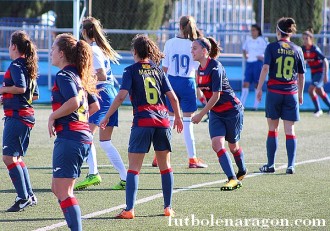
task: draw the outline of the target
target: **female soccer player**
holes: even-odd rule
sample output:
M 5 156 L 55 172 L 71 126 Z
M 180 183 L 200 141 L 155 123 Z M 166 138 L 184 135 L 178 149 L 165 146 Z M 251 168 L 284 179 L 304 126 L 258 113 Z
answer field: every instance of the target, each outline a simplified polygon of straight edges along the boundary
M 124 70 L 122 86 L 119 92 L 109 110 L 100 124 L 100 128 L 105 128 L 111 115 L 116 111 L 126 97 L 129 93 L 132 101 L 134 118 L 130 136 L 128 152 L 129 168 L 127 173 L 126 192 L 126 208 L 116 218 L 129 219 L 134 218 L 134 206 L 136 198 L 138 186 L 138 177 L 143 161 L 145 154 L 149 151 L 152 141 L 161 174 L 164 202 L 164 216 L 173 216 L 174 213 L 171 205 L 173 186 L 173 174 L 170 162 L 170 156 L 171 146 L 170 142 L 171 136 L 171 130 L 167 107 L 165 104 L 165 94 L 171 103 L 174 113 L 174 127 L 179 132 L 183 130 L 183 125 L 180 116 L 178 100 L 169 83 L 164 73 L 158 66 L 163 55 L 153 41 L 146 36 L 142 35 L 137 35 L 132 42 L 132 47 L 135 63 Z
M 195 73 L 199 63 L 193 61 L 190 50 L 193 40 L 197 39 L 200 34 L 197 28 L 194 18 L 190 16 L 182 16 L 180 20 L 180 34 L 176 37 L 169 40 L 165 43 L 164 51 L 165 57 L 162 61 L 163 70 L 168 74 L 168 78 L 172 86 L 175 93 L 178 97 L 183 114 L 183 122 L 184 126 L 183 133 L 189 160 L 189 168 L 206 168 L 207 166 L 202 160 L 196 157 L 195 141 L 193 131 L 193 125 L 191 121 L 191 118 L 197 109 L 196 96 L 196 92 Z M 173 110 L 169 102 L 167 102 L 169 109 L 171 124 L 173 121 Z
M 210 110 L 209 121 L 209 131 L 212 143 L 212 148 L 217 154 L 220 164 L 228 179 L 225 185 L 220 188 L 225 191 L 234 190 L 242 186 L 240 181 L 246 176 L 247 170 L 245 166 L 243 150 L 239 146 L 240 133 L 243 125 L 243 106 L 235 94 L 229 83 L 225 70 L 221 63 L 215 59 L 220 55 L 220 48 L 217 43 L 211 36 L 207 38 L 201 38 L 197 39 L 193 42 L 191 51 L 193 60 L 200 62 L 197 74 L 196 81 L 198 85 L 198 89 L 202 91 L 207 102 L 204 108 L 192 118 L 192 122 L 198 124 L 206 113 Z M 235 175 L 230 158 L 225 148 L 225 141 L 227 141 L 230 150 L 233 155 L 238 168 L 238 173 Z
M 313 33 L 309 31 L 305 31 L 302 36 L 304 45 L 302 47 L 303 52 L 305 60 L 311 68 L 311 78 L 312 80 L 308 90 L 310 96 L 312 100 L 315 107 L 314 116 L 317 117 L 322 116 L 323 112 L 320 107 L 319 101 L 317 95 L 319 95 L 328 107 L 330 112 L 330 103 L 329 98 L 327 94 L 324 90 L 323 85 L 328 82 L 328 76 L 329 64 L 327 58 L 323 54 L 320 49 L 317 45 L 313 44 Z
M 13 60 L 5 74 L 2 87 L 0 87 L 0 93 L 2 96 L 5 119 L 3 134 L 3 161 L 9 171 L 9 175 L 15 188 L 17 195 L 15 202 L 6 212 L 18 212 L 28 206 L 37 204 L 37 199 L 32 189 L 29 173 L 23 159 L 26 154 L 29 143 L 30 132 L 35 123 L 34 112 L 32 105 L 32 101 L 38 99 L 38 89 L 36 80 L 38 71 L 38 64 L 37 49 L 25 31 L 16 31 L 11 34 L 9 49 L 10 58 Z
M 260 168 L 260 172 L 271 173 L 275 172 L 275 158 L 278 141 L 279 117 L 283 120 L 286 137 L 286 146 L 288 158 L 288 166 L 286 172 L 288 174 L 293 174 L 296 154 L 296 138 L 294 128 L 294 123 L 299 120 L 299 104 L 303 104 L 303 93 L 305 77 L 304 73 L 306 69 L 302 49 L 294 43 L 290 41 L 291 36 L 296 32 L 296 25 L 293 18 L 287 18 L 283 17 L 278 20 L 276 30 L 277 37 L 278 41 L 269 44 L 266 49 L 265 53 L 264 64 L 260 76 L 259 83 L 257 89 L 257 96 L 260 101 L 262 97 L 262 87 L 268 72 L 269 78 L 267 86 L 266 107 L 266 116 L 269 130 L 266 145 L 267 151 L 268 163 Z
M 89 122 L 90 128 L 93 134 L 95 134 L 101 120 L 104 116 L 112 103 L 117 93 L 117 92 L 114 86 L 114 77 L 111 70 L 110 62 L 118 63 L 119 55 L 109 44 L 104 34 L 100 21 L 92 17 L 86 17 L 82 23 L 82 35 L 85 41 L 92 46 L 93 56 L 93 66 L 98 80 L 97 87 L 100 91 L 100 97 L 99 101 L 101 109 L 92 116 L 90 117 Z M 125 189 L 127 172 L 121 157 L 119 153 L 111 141 L 111 138 L 114 126 L 118 126 L 118 110 L 111 117 L 109 122 L 104 130 L 103 129 L 99 131 L 99 139 L 101 147 L 107 155 L 111 163 L 118 172 L 120 176 L 120 180 L 118 184 L 114 185 L 111 189 L 118 190 Z M 89 166 L 89 173 L 84 181 L 78 183 L 75 187 L 76 190 L 84 189 L 89 186 L 98 184 L 101 182 L 101 178 L 98 172 L 96 157 L 96 150 L 94 144 L 92 144 L 91 151 L 87 159 L 87 162 Z
M 80 169 L 84 158 L 86 158 L 90 150 L 93 137 L 88 124 L 88 120 L 89 114 L 95 113 L 99 108 L 98 102 L 94 95 L 89 95 L 96 93 L 96 79 L 92 77 L 92 54 L 91 47 L 84 41 L 77 41 L 71 34 L 61 34 L 56 37 L 51 50 L 52 65 L 59 67 L 61 69 L 56 75 L 52 92 L 52 104 L 53 112 L 50 114 L 48 122 L 48 130 L 51 138 L 56 133 L 57 137 L 54 143 L 53 158 L 53 167 L 52 190 L 59 202 L 69 228 L 72 230 L 82 230 L 80 207 L 73 193 L 73 189 L 75 180 L 80 174 Z
M 264 56 L 264 52 L 266 48 L 267 44 L 266 40 L 262 36 L 261 28 L 256 24 L 251 25 L 251 36 L 244 42 L 243 47 L 243 56 L 246 61 L 246 67 L 244 75 L 245 75 L 242 91 L 241 97 L 241 101 L 244 107 L 249 91 L 250 83 L 254 83 L 256 88 L 258 83 L 260 74 L 262 68 Z M 255 95 L 255 100 L 253 108 L 257 111 L 260 100 L 259 102 Z

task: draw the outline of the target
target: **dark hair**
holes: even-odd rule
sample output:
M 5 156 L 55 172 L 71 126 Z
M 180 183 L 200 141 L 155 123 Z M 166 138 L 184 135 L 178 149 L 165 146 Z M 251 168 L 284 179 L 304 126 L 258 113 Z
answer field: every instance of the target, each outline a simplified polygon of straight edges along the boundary
M 92 53 L 91 46 L 82 40 L 77 41 L 72 35 L 67 33 L 63 33 L 56 36 L 55 43 L 59 47 L 59 51 L 62 51 L 68 63 L 73 64 L 77 67 L 79 76 L 81 78 L 83 86 L 85 90 L 92 94 L 97 94 L 96 85 L 96 79 L 93 74 L 92 63 Z
M 27 70 L 29 75 L 30 75 L 30 79 L 36 79 L 38 75 L 38 62 L 37 49 L 33 42 L 31 40 L 26 32 L 19 30 L 20 31 L 16 31 L 11 34 L 11 44 L 15 44 L 17 48 L 19 53 L 25 55 L 26 65 Z
M 144 35 L 137 34 L 133 39 L 131 44 L 132 48 L 136 51 L 139 58 L 143 59 L 148 58 L 150 59 L 158 65 L 160 64 L 161 60 L 161 59 L 165 57 L 163 53 L 160 51 L 158 47 L 148 36 Z
M 194 18 L 191 16 L 182 16 L 180 19 L 180 30 L 182 30 L 183 34 L 185 39 L 189 39 L 192 41 L 202 36 L 202 32 L 198 29 Z
M 258 36 L 262 36 L 262 32 L 260 26 L 256 24 L 251 25 L 251 28 L 255 28 L 258 32 Z
M 114 62 L 114 63 L 118 63 L 120 56 L 111 46 L 107 40 L 101 24 L 99 20 L 98 20 L 93 17 L 87 17 L 83 19 L 82 24 L 82 29 L 86 29 L 86 34 L 89 39 L 95 39 L 96 44 L 100 47 L 104 54 L 110 58 L 110 60 Z
M 195 40 L 197 42 L 204 48 L 208 51 L 210 57 L 214 59 L 215 59 L 219 56 L 222 49 L 220 46 L 220 45 L 213 37 L 209 37 L 205 38 L 206 37 L 202 37 Z
M 281 37 L 286 37 L 294 33 L 296 33 L 296 27 L 295 20 L 293 18 L 283 17 L 279 19 L 277 23 L 277 28 L 280 32 L 281 33 Z
M 314 38 L 313 31 L 314 30 L 310 29 L 305 31 L 301 34 L 307 36 L 313 39 Z

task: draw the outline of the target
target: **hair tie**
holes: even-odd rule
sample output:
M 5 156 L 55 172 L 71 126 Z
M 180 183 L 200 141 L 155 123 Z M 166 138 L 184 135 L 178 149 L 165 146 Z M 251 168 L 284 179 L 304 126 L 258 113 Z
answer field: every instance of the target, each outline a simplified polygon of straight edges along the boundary
M 279 25 L 277 23 L 277 28 L 281 33 L 289 35 L 293 33 L 284 32 L 284 31 L 280 29 Z

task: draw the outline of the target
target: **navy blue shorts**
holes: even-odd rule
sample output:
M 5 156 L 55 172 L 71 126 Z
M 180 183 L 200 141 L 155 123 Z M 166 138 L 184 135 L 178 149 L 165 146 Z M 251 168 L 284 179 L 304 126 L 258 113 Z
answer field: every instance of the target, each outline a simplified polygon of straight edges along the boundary
M 3 134 L 2 151 L 3 155 L 10 156 L 18 157 L 19 156 L 25 156 L 29 143 L 30 134 L 31 128 L 18 119 L 10 117 L 6 117 L 5 120 Z
M 128 152 L 133 153 L 148 153 L 150 149 L 151 143 L 152 142 L 154 147 L 154 151 L 163 151 L 167 150 L 171 151 L 171 143 L 170 145 L 171 137 L 171 130 L 170 128 L 136 127 L 132 127 L 129 142 Z
M 231 117 L 222 117 L 218 114 L 212 111 L 210 111 L 209 120 L 209 131 L 211 139 L 218 136 L 224 136 L 226 141 L 233 144 L 239 141 L 240 139 L 240 134 L 242 130 L 243 126 L 243 122 L 244 112 L 242 111 L 238 111 L 240 112 L 236 115 Z
M 169 74 L 168 78 L 173 90 L 178 98 L 180 106 L 183 112 L 195 112 L 197 109 L 197 104 L 196 99 L 197 101 L 196 92 L 196 85 L 195 80 L 194 78 L 178 77 L 174 77 L 170 75 Z M 171 105 L 169 100 L 166 98 L 167 104 L 167 106 L 170 112 L 173 112 L 173 109 Z
M 282 120 L 293 121 L 299 121 L 300 118 L 299 113 L 299 105 L 298 94 L 281 94 L 275 93 L 268 91 L 266 97 L 266 104 L 265 106 L 266 118 L 271 118 L 269 119 L 275 120 L 281 118 Z
M 91 147 L 91 144 L 88 144 L 77 141 L 60 138 L 56 138 L 54 143 L 53 158 L 53 178 L 76 178 L 80 176 L 80 169 L 83 162 L 86 157 L 87 157 Z
M 262 69 L 263 63 L 262 61 L 258 60 L 259 61 L 251 62 L 247 62 L 246 64 L 245 75 L 244 82 L 247 82 L 251 84 L 254 83 L 258 84 L 260 73 Z
M 322 88 L 324 86 L 323 77 L 323 73 L 316 73 L 311 75 L 312 79 L 312 80 L 311 84 L 316 87 L 318 88 Z
M 100 123 L 102 119 L 103 119 L 114 100 L 117 94 L 117 92 L 114 86 L 110 84 L 98 84 L 96 89 L 103 89 L 98 93 L 100 94 L 100 98 L 98 98 L 98 99 L 100 106 L 100 110 L 98 111 L 89 118 L 89 123 L 96 124 L 98 127 Z M 107 126 L 112 126 L 110 127 L 118 126 L 118 109 L 110 118 L 108 123 Z

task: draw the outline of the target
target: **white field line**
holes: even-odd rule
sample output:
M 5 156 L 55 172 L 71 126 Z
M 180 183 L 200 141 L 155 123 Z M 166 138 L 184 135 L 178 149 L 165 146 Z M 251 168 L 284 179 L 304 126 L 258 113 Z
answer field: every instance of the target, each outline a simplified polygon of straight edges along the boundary
M 193 189 L 207 186 L 217 184 L 223 183 L 227 181 L 227 179 L 222 179 L 224 180 L 221 180 L 197 184 L 178 189 L 173 190 L 173 193 L 176 193 Z M 87 219 L 102 215 L 108 213 L 124 208 L 127 205 L 123 204 L 122 204 L 111 208 L 99 211 L 98 211 L 82 216 L 82 219 Z M 43 231 L 52 230 L 67 225 L 65 221 L 64 222 L 60 222 L 52 225 L 43 227 L 35 230 L 33 231 Z M 163 193 L 159 193 L 154 195 L 140 199 L 136 201 L 136 204 L 140 204 L 144 203 L 163 197 Z M 296 163 L 296 167 L 298 165 L 308 164 L 325 161 L 330 160 L 330 156 L 318 159 L 314 159 L 303 161 Z M 265 174 L 263 173 L 251 173 L 246 176 L 246 178 L 249 178 L 259 176 Z M 284 165 L 279 166 L 281 167 L 276 168 L 276 170 L 284 169 L 288 166 L 286 164 Z

